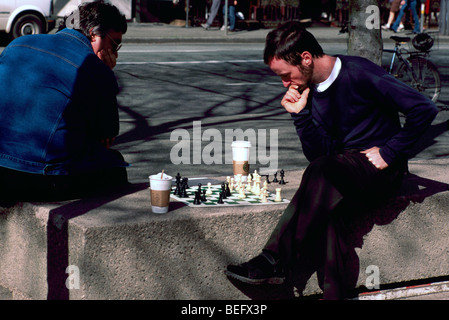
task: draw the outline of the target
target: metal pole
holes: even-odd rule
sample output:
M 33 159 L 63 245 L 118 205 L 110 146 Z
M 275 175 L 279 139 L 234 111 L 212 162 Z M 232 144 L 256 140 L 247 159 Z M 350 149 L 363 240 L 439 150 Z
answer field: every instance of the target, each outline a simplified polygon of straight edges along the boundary
M 189 27 L 188 23 L 189 11 L 189 0 L 186 0 L 186 26 L 184 27 L 188 28 Z
M 425 12 L 425 3 L 421 3 L 421 15 L 420 28 L 420 32 L 422 33 L 424 29 Z
M 228 34 L 228 27 L 227 29 L 228 23 L 228 0 L 225 0 L 225 13 L 224 24 L 226 37 Z

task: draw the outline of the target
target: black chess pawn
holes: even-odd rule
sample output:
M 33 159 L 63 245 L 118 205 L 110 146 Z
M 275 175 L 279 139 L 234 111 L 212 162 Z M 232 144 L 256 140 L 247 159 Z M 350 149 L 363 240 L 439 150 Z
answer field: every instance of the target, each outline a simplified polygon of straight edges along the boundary
M 281 181 L 280 179 L 279 184 L 283 184 L 281 185 L 285 184 L 284 177 L 284 175 L 285 173 L 283 169 L 280 171 L 280 175 Z
M 231 192 L 230 189 L 229 184 L 230 183 L 226 182 L 226 196 L 229 197 L 231 196 Z
M 222 183 L 221 188 L 221 192 L 220 192 L 222 196 L 222 199 L 226 199 L 227 197 L 227 195 L 225 183 Z
M 275 183 L 280 181 L 277 179 L 277 172 L 275 172 L 274 175 L 274 180 L 273 178 L 272 182 Z
M 224 203 L 222 193 L 219 193 L 219 197 L 217 203 L 219 204 L 223 204 Z
M 198 205 L 201 204 L 201 197 L 199 192 L 197 190 L 195 193 L 195 197 L 193 203 L 194 205 Z
M 201 201 L 204 202 L 208 201 L 207 200 L 206 195 L 206 191 L 204 188 L 202 191 Z

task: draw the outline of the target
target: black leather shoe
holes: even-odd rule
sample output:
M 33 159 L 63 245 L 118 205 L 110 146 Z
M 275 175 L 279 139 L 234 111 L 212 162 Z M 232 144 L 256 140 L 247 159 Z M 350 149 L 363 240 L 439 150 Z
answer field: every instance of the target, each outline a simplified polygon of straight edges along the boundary
M 229 265 L 224 273 L 230 277 L 245 283 L 252 284 L 282 284 L 285 280 L 285 274 L 283 269 L 280 265 L 278 261 L 276 261 L 269 255 L 263 252 L 262 254 L 245 263 L 238 265 Z

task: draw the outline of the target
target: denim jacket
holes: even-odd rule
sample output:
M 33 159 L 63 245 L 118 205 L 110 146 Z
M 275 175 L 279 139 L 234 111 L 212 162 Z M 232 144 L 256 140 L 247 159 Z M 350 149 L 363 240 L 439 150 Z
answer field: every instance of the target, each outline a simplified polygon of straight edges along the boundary
M 94 53 L 88 38 L 74 29 L 64 29 L 55 34 L 23 36 L 12 41 L 5 49 L 0 58 L 0 166 L 15 170 L 31 173 L 53 175 L 69 175 L 89 172 L 112 167 L 127 166 L 125 162 L 117 158 L 116 154 L 99 143 L 103 139 L 115 137 L 119 131 L 119 124 L 117 102 L 118 85 L 114 74 Z

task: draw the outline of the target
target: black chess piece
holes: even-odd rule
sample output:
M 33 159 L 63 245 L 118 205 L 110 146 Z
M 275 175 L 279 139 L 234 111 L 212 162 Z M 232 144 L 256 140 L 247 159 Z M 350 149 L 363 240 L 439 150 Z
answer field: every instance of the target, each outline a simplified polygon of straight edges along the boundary
M 226 199 L 227 197 L 226 188 L 225 183 L 222 183 L 221 188 L 221 192 L 220 192 L 222 196 L 222 199 Z
M 222 193 L 219 193 L 219 198 L 217 202 L 219 204 L 223 204 L 224 203 Z
M 185 186 L 187 190 L 189 187 L 188 182 L 188 178 L 182 178 L 182 182 Z
M 281 185 L 285 184 L 284 177 L 284 175 L 285 173 L 283 169 L 280 171 L 280 175 L 281 181 L 280 179 L 279 184 L 281 184 Z
M 226 182 L 226 196 L 229 197 L 231 196 L 231 192 L 230 189 L 229 184 L 230 183 Z
M 176 181 L 176 186 L 174 190 L 173 189 L 173 194 L 177 196 L 180 196 L 180 191 L 181 185 L 179 181 Z
M 273 178 L 272 182 L 275 183 L 280 181 L 277 179 L 277 172 L 275 172 L 274 175 L 274 180 Z
M 183 198 L 187 198 L 189 197 L 187 193 L 187 189 L 185 184 L 181 184 L 181 197 Z
M 204 188 L 202 191 L 202 195 L 201 200 L 202 202 L 206 202 L 207 200 L 206 195 L 206 191 Z
M 201 204 L 201 200 L 200 196 L 201 197 L 199 192 L 197 191 L 195 191 L 195 197 L 193 203 L 194 205 L 198 205 Z

